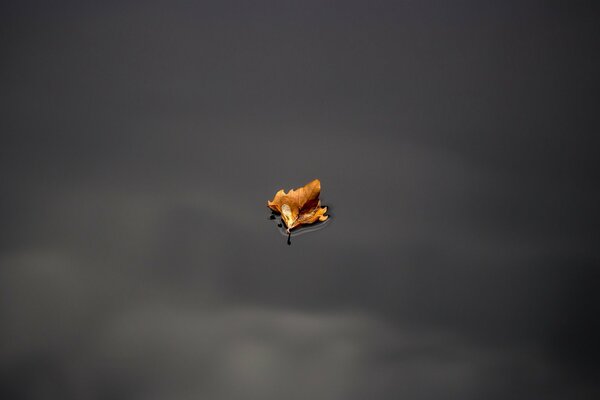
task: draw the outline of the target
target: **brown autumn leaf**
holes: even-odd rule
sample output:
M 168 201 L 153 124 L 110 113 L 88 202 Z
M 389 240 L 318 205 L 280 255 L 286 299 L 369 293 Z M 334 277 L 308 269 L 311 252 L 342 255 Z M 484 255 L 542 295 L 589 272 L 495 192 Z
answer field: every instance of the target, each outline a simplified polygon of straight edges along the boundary
M 291 190 L 286 194 L 283 189 L 278 191 L 272 201 L 268 201 L 268 207 L 274 211 L 280 213 L 289 233 L 290 230 L 301 225 L 311 224 L 317 221 L 325 221 L 329 217 L 326 215 L 327 207 L 322 207 L 319 198 L 321 187 L 320 181 L 316 179 L 301 188 Z

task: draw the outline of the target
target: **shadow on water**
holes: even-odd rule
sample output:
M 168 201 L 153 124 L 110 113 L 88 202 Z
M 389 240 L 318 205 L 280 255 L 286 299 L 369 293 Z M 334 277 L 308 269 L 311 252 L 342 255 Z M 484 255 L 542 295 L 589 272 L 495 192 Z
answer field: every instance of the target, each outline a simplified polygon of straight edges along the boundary
M 322 229 L 329 225 L 331 221 L 334 217 L 333 213 L 330 212 L 332 208 L 331 205 L 322 205 L 328 208 L 326 215 L 329 217 L 326 221 L 313 223 L 313 224 L 301 226 L 293 229 L 292 231 L 288 233 L 282 220 L 279 213 L 272 211 L 269 217 L 270 220 L 277 220 L 277 224 L 278 230 L 282 236 L 287 236 L 287 244 L 291 245 L 291 236 L 299 236 L 305 234 L 314 232 Z

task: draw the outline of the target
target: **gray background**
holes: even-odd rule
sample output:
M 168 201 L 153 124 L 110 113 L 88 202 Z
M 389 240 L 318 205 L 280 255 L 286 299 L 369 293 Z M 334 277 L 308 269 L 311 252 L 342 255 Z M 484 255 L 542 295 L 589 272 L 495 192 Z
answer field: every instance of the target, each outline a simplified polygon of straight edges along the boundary
M 599 398 L 599 327 L 598 178 L 597 158 L 598 110 L 598 15 L 591 6 L 524 2 L 326 1 L 272 2 L 11 2 L 0 7 L 0 105 L 2 112 L 0 154 L 0 397 L 7 399 L 556 399 Z M 322 182 L 322 200 L 331 206 L 332 221 L 321 230 L 295 237 L 288 247 L 265 205 L 278 189 L 301 186 L 317 176 Z

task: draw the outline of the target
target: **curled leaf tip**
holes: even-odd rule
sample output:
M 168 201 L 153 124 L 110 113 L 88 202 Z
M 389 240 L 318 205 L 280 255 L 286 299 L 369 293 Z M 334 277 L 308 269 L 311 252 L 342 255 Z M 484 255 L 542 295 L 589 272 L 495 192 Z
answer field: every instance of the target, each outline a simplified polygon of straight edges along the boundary
M 318 221 L 325 221 L 329 217 L 326 215 L 327 207 L 321 207 L 319 196 L 320 196 L 321 184 L 319 179 L 315 179 L 302 187 L 291 190 L 287 193 L 282 189 L 277 192 L 272 200 L 267 202 L 267 206 L 272 210 L 280 213 L 289 233 L 294 228 L 301 225 L 311 224 Z

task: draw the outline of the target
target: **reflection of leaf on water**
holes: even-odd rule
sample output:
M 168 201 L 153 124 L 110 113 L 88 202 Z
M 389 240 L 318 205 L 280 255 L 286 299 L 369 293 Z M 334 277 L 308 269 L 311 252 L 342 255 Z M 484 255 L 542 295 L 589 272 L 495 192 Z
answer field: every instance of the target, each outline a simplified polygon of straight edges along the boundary
M 303 225 L 311 224 L 318 221 L 325 221 L 329 217 L 325 214 L 327 211 L 327 207 L 322 207 L 319 198 L 321 187 L 319 179 L 316 179 L 301 188 L 291 190 L 287 193 L 282 189 L 277 192 L 273 200 L 268 202 L 268 207 L 277 212 L 280 213 L 289 233 L 291 229 Z

